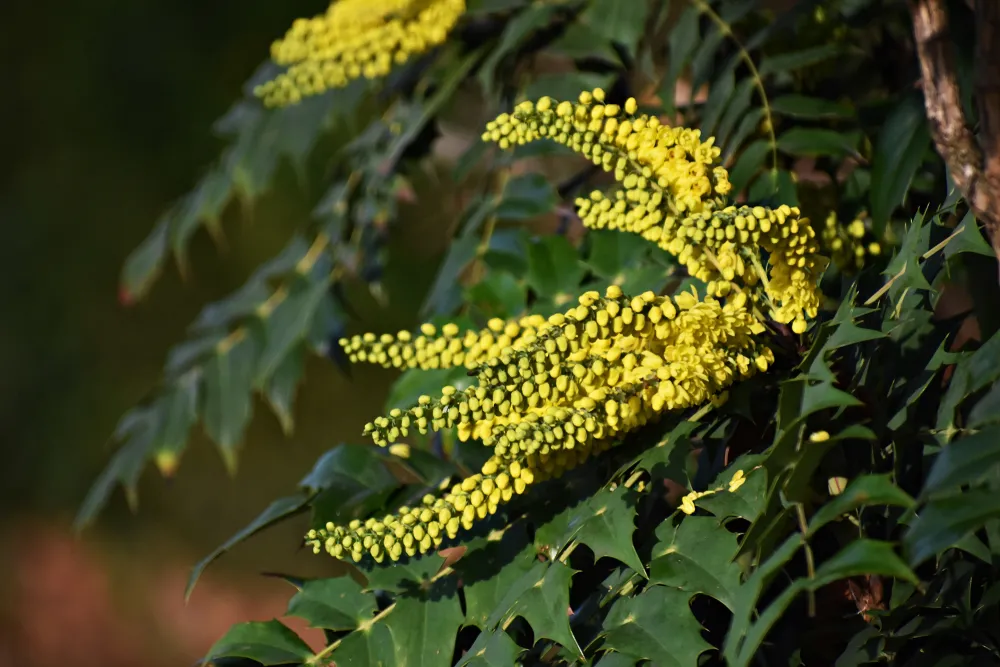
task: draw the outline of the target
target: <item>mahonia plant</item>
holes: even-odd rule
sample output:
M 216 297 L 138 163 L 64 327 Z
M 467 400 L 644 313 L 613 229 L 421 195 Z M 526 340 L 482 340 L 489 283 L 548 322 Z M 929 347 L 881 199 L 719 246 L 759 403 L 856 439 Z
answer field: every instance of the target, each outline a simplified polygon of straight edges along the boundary
M 296 20 L 283 39 L 275 41 L 271 48 L 272 61 L 289 69 L 274 79 L 256 87 L 254 92 L 268 106 L 283 106 L 299 102 L 302 98 L 323 93 L 329 89 L 340 88 L 359 78 L 375 79 L 386 76 L 393 67 L 444 42 L 450 31 L 465 11 L 465 0 L 335 0 L 324 15 Z
M 381 447 L 393 446 L 398 438 L 456 427 L 460 441 L 477 440 L 494 451 L 479 473 L 466 478 L 439 497 L 428 493 L 419 507 L 402 507 L 397 513 L 309 531 L 306 540 L 315 550 L 360 562 L 368 553 L 378 562 L 431 551 L 488 516 L 534 482 L 555 478 L 667 412 L 725 401 L 727 387 L 769 367 L 775 356 L 761 335 L 767 330 L 754 306 L 755 300 L 770 304 L 768 315 L 802 333 L 818 308 L 818 273 L 825 266 L 808 219 L 792 208 L 735 207 L 727 204 L 728 172 L 716 162 L 720 151 L 694 131 L 664 126 L 649 116 L 634 117 L 637 101 L 630 99 L 621 107 L 603 103 L 603 90 L 581 93 L 578 105 L 546 99 L 525 103 L 489 124 L 483 138 L 509 148 L 544 136 L 567 145 L 612 172 L 623 187 L 615 205 L 599 191 L 578 202 L 586 226 L 636 232 L 678 256 L 694 276 L 708 281 L 707 295 L 700 301 L 696 290 L 662 297 L 650 291 L 631 297 L 613 284 L 602 297 L 596 290 L 582 294 L 576 306 L 546 318 L 538 314 L 507 322 L 495 317 L 483 330 L 462 332 L 456 324 L 423 325 L 420 334 L 367 334 L 339 341 L 353 362 L 372 362 L 386 367 L 434 369 L 464 366 L 477 381 L 464 391 L 446 385 L 438 398 L 422 395 L 414 407 L 394 410 L 368 424 L 364 431 Z
M 866 215 L 862 212 L 846 225 L 840 222 L 836 212 L 830 212 L 826 220 L 820 235 L 823 248 L 835 266 L 842 272 L 850 274 L 855 273 L 864 267 L 867 260 L 882 255 L 882 246 L 869 231 L 865 223 Z

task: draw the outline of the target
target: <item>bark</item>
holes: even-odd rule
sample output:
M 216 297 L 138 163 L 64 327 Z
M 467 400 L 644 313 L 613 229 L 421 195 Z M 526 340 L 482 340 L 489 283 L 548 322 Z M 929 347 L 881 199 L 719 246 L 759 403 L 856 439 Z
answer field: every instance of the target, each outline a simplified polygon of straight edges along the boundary
M 973 132 L 963 110 L 948 26 L 948 19 L 943 0 L 909 0 L 927 113 L 932 136 L 937 150 L 944 160 L 956 185 L 986 229 L 996 255 L 1000 259 L 1000 0 L 973 0 L 976 16 L 976 42 L 974 95 L 976 102 L 980 128 L 978 138 Z

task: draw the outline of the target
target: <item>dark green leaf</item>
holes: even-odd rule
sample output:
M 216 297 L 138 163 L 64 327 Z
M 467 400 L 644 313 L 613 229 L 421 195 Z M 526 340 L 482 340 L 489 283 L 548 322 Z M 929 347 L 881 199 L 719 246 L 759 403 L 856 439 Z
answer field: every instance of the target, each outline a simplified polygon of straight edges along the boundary
M 492 629 L 508 618 L 520 615 L 532 626 L 536 641 L 540 638 L 551 639 L 579 656 L 583 654 L 569 626 L 569 589 L 574 570 L 560 562 L 556 561 L 551 563 L 537 563 L 514 584 L 494 611 L 487 623 Z
M 701 636 L 701 626 L 690 610 L 689 603 L 691 596 L 689 592 L 661 586 L 651 586 L 636 597 L 619 599 L 612 607 L 604 623 L 604 648 L 637 658 L 652 660 L 655 664 L 682 667 L 697 665 L 699 656 L 712 647 Z
M 153 453 L 160 468 L 165 474 L 170 474 L 176 466 L 177 459 L 187 444 L 189 432 L 197 419 L 197 409 L 200 381 L 199 374 L 193 370 L 183 375 L 158 398 L 156 406 L 159 417 L 156 441 Z
M 198 579 L 209 564 L 241 542 L 264 529 L 300 512 L 306 507 L 311 496 L 306 493 L 300 493 L 295 495 L 279 499 L 273 502 L 249 524 L 195 565 L 189 577 L 185 592 L 185 598 L 189 598 Z
M 872 174 L 870 190 L 870 204 L 874 232 L 880 237 L 893 211 L 904 202 L 912 180 L 930 145 L 930 139 L 922 96 L 918 94 L 905 97 L 889 116 L 880 130 L 872 161 Z
M 851 106 L 826 99 L 795 94 L 788 94 L 771 100 L 770 107 L 774 113 L 801 118 L 852 118 L 855 113 Z
M 734 93 L 730 96 L 716 132 L 716 142 L 728 155 L 732 155 L 739 146 L 728 146 L 727 139 L 737 125 L 747 115 L 751 105 L 755 89 L 751 80 L 745 79 L 738 84 Z M 759 109 L 756 118 L 760 119 Z
M 496 211 L 497 218 L 508 220 L 522 220 L 532 218 L 550 212 L 555 206 L 557 197 L 554 189 L 547 179 L 540 174 L 531 172 L 517 176 L 509 181 L 504 189 L 502 197 Z
M 969 211 L 955 231 L 955 237 L 950 240 L 944 249 L 945 258 L 950 258 L 962 253 L 974 253 L 994 259 L 995 255 L 992 249 L 983 237 L 972 211 Z
M 622 562 L 634 570 L 645 575 L 645 570 L 633 544 L 632 536 L 635 530 L 636 502 L 635 494 L 622 486 L 612 491 L 603 490 L 590 499 L 582 509 L 577 511 L 570 523 L 579 525 L 576 535 L 577 540 L 589 547 L 594 553 L 596 558 L 607 556 Z
M 903 538 L 903 544 L 910 564 L 916 566 L 937 553 L 956 546 L 965 536 L 983 526 L 987 521 L 1000 517 L 1000 495 L 994 489 L 982 488 L 975 488 L 966 491 L 959 495 L 933 499 L 920 511 Z
M 761 77 L 772 74 L 799 70 L 837 56 L 842 53 L 842 47 L 834 42 L 774 56 L 764 56 L 758 69 Z
M 516 659 L 524 650 L 513 641 L 507 633 L 501 630 L 494 631 L 483 631 L 455 667 L 509 667 L 516 664 Z
M 616 42 L 626 48 L 630 55 L 634 56 L 637 45 L 645 30 L 649 7 L 648 2 L 622 2 L 618 0 L 593 0 L 581 16 L 581 21 L 605 39 Z
M 844 514 L 851 512 L 862 507 L 876 505 L 888 505 L 909 508 L 914 505 L 914 500 L 892 482 L 889 475 L 864 475 L 851 481 L 843 492 L 826 503 L 811 518 L 808 525 L 807 536 L 815 535 L 820 528 Z
M 892 543 L 864 538 L 853 541 L 834 556 L 823 563 L 816 570 L 815 581 L 809 586 L 814 590 L 833 581 L 864 575 L 881 575 L 915 583 L 920 580 L 896 553 Z
M 936 423 L 936 428 L 940 431 L 944 431 L 949 438 L 955 424 L 955 412 L 967 396 L 997 382 L 1000 378 L 1000 332 L 996 333 L 977 350 L 964 358 L 958 363 L 939 406 Z
M 701 33 L 699 26 L 699 10 L 694 6 L 687 6 L 681 14 L 669 37 L 668 71 L 664 76 L 659 91 L 659 97 L 663 100 L 664 110 L 671 114 L 675 108 L 675 96 L 677 80 L 697 47 Z
M 576 251 L 564 236 L 546 236 L 529 245 L 529 262 L 527 278 L 528 283 L 539 296 L 555 300 L 558 305 L 577 293 L 584 270 L 578 259 Z
M 277 307 L 264 318 L 264 347 L 257 364 L 255 383 L 256 387 L 262 387 L 289 354 L 291 349 L 307 335 L 320 300 L 330 287 L 326 279 L 311 281 L 302 277 L 293 281 L 286 296 Z
M 120 282 L 121 300 L 127 304 L 142 298 L 159 272 L 162 268 L 167 250 L 168 236 L 172 212 L 167 212 L 146 239 L 128 256 L 123 267 Z
M 426 595 L 414 596 L 408 594 L 397 597 L 396 606 L 383 622 L 388 628 L 393 643 L 396 667 L 450 667 L 456 636 L 463 621 L 463 616 L 453 581 L 441 580 L 433 585 Z
M 858 155 L 853 139 L 837 131 L 820 128 L 793 127 L 778 137 L 777 145 L 780 150 L 791 155 L 812 157 L 821 156 L 827 156 L 840 157 L 848 155 Z
M 491 93 L 494 87 L 494 78 L 497 67 L 506 55 L 517 48 L 524 40 L 527 35 L 547 24 L 557 7 L 551 5 L 532 4 L 519 13 L 507 23 L 501 36 L 500 41 L 480 67 L 477 77 L 486 93 Z
M 979 428 L 1000 422 L 1000 383 L 994 385 L 976 404 L 969 413 L 967 424 L 968 428 Z
M 730 173 L 730 181 L 732 185 L 734 195 L 743 192 L 760 170 L 764 163 L 765 159 L 770 152 L 770 144 L 764 140 L 756 140 L 743 150 Z
M 723 521 L 731 517 L 739 517 L 754 522 L 764 509 L 767 493 L 767 470 L 763 468 L 753 469 L 757 464 L 758 457 L 745 456 L 738 459 L 716 478 L 711 487 L 727 486 L 737 470 L 743 470 L 747 480 L 734 492 L 728 491 L 707 496 L 698 500 L 697 505 L 715 515 L 718 520 Z
M 995 426 L 974 434 L 959 438 L 942 448 L 936 457 L 921 492 L 921 498 L 926 498 L 939 492 L 958 491 L 963 485 L 980 483 L 984 478 L 995 474 L 1000 463 L 1000 426 Z
M 652 551 L 650 566 L 650 583 L 660 584 L 686 592 L 689 598 L 698 593 L 704 593 L 718 600 L 732 610 L 736 591 L 740 586 L 741 568 L 732 561 L 738 550 L 736 535 L 728 531 L 714 518 L 698 516 L 685 517 L 676 527 L 668 521 L 661 524 L 656 530 L 657 542 Z
M 466 624 L 476 626 L 486 631 L 490 617 L 514 585 L 518 583 L 536 561 L 527 539 L 523 523 L 519 523 L 506 530 L 500 539 L 485 537 L 478 538 L 468 544 L 468 551 L 455 567 L 463 580 L 466 603 Z
M 266 395 L 269 404 L 278 418 L 285 436 L 291 436 L 294 427 L 293 405 L 297 388 L 303 373 L 304 365 L 305 349 L 303 345 L 299 345 L 287 354 L 270 378 L 267 384 Z
M 601 30 L 593 28 L 585 23 L 571 23 L 559 39 L 548 48 L 552 51 L 573 59 L 597 58 L 613 64 L 620 61 L 608 39 L 602 35 Z M 549 96 L 561 100 L 567 99 L 572 100 L 576 96 L 568 97 L 550 92 Z M 591 90 L 588 88 L 581 88 L 576 94 L 583 90 Z M 525 95 L 529 99 L 537 99 L 530 95 Z
M 238 657 L 253 660 L 265 666 L 280 665 L 292 663 L 298 664 L 304 662 L 313 655 L 308 645 L 293 631 L 277 620 L 262 622 L 252 622 L 242 623 L 232 626 L 227 633 L 210 648 L 205 661 L 212 661 L 221 659 Z
M 376 611 L 375 597 L 362 591 L 362 587 L 347 575 L 340 577 L 305 581 L 298 592 L 289 601 L 287 614 L 305 619 L 312 627 L 338 631 L 353 630 L 373 617 Z
M 332 653 L 332 657 L 335 665 L 371 667 L 396 667 L 393 652 L 394 645 L 387 626 L 382 623 L 376 623 L 371 625 L 367 625 L 347 635 Z
M 527 290 L 525 285 L 510 273 L 505 271 L 490 271 L 485 278 L 470 287 L 468 293 L 467 301 L 475 304 L 485 311 L 490 317 L 499 317 L 503 319 L 512 319 L 522 314 L 525 310 L 527 297 Z
M 244 430 L 250 418 L 252 401 L 251 395 L 258 351 L 258 344 L 251 332 L 247 332 L 244 336 L 228 347 L 217 348 L 215 355 L 209 358 L 204 367 L 205 394 L 204 413 L 204 427 L 207 434 L 218 443 L 226 466 L 231 472 L 235 470 L 236 460 L 235 449 L 242 439 Z
M 475 234 L 467 234 L 454 239 L 451 243 L 421 310 L 421 317 L 425 317 L 441 314 L 451 313 L 461 302 L 461 289 L 459 281 L 459 276 L 468 264 L 475 258 L 479 240 Z

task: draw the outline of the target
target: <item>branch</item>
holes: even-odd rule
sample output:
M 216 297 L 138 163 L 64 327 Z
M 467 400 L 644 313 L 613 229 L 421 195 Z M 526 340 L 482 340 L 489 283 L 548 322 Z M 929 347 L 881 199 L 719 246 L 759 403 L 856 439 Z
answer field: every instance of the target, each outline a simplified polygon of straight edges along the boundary
M 927 113 L 935 146 L 945 162 L 956 185 L 986 229 L 996 254 L 1000 259 L 1000 3 L 996 0 L 975 0 L 976 22 L 976 67 L 975 94 L 981 130 L 978 142 L 964 115 L 948 28 L 948 18 L 942 0 L 909 0 Z

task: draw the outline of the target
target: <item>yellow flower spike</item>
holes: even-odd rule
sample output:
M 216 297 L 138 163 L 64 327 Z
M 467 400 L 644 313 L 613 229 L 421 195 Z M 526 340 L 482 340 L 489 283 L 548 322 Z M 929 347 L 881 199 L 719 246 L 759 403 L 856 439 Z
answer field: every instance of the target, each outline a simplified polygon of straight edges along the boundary
M 298 19 L 284 37 L 271 46 L 271 59 L 289 69 L 274 79 L 255 88 L 254 92 L 268 106 L 281 106 L 297 103 L 302 98 L 345 86 L 352 80 L 362 77 L 372 79 L 386 76 L 394 65 L 405 63 L 410 57 L 424 52 L 443 42 L 466 9 L 466 0 L 335 0 L 324 14 L 310 20 Z

